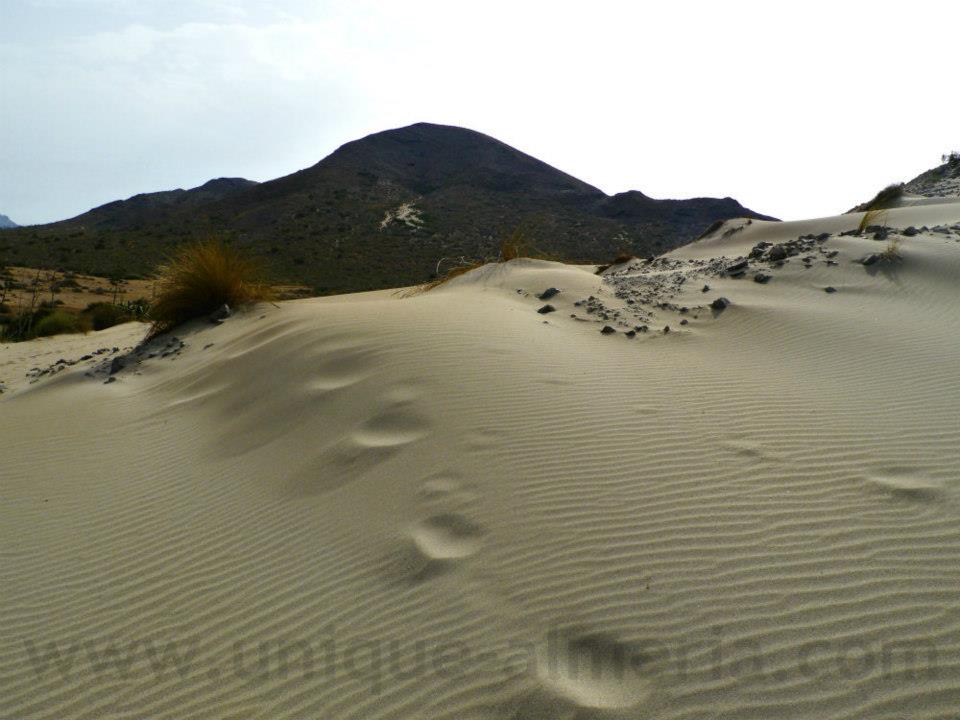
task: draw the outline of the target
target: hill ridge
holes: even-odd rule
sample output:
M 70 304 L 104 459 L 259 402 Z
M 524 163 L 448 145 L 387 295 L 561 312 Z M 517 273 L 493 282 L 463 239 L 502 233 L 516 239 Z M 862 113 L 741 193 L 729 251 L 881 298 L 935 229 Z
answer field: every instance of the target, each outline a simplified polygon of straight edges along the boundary
M 570 261 L 603 262 L 615 253 L 656 254 L 689 242 L 714 221 L 736 217 L 774 219 L 750 210 L 731 198 L 656 200 L 634 190 L 612 196 L 509 145 L 477 131 L 446 125 L 417 123 L 349 141 L 315 164 L 262 184 L 238 178 L 217 178 L 197 187 L 142 194 L 107 203 L 68 220 L 2 233 L 0 250 L 10 263 L 105 273 L 145 274 L 175 245 L 192 238 L 218 233 L 266 260 L 276 278 L 312 284 L 319 293 L 361 291 L 428 281 L 440 257 L 485 257 L 495 254 L 501 240 L 519 227 L 537 248 Z

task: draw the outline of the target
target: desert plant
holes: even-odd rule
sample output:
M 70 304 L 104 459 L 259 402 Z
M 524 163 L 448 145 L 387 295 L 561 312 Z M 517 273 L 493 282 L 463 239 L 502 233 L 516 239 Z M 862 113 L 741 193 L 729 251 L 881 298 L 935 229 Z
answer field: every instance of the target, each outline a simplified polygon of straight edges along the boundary
M 894 238 L 888 242 L 887 246 L 884 251 L 879 255 L 880 259 L 886 262 L 892 262 L 900 260 L 901 256 L 899 250 L 900 238 Z
M 118 296 L 123 293 L 122 286 L 127 282 L 124 278 L 124 274 L 122 270 L 117 269 L 112 272 L 108 278 L 111 288 L 110 290 L 112 294 L 112 302 L 115 306 L 117 304 Z
M 865 214 L 859 226 L 860 233 L 870 225 L 878 224 L 878 220 L 884 217 L 884 212 L 892 207 L 905 194 L 904 183 L 890 185 L 878 192 L 876 196 L 868 202 L 854 208 L 851 212 L 864 212 Z
M 225 304 L 233 308 L 272 298 L 271 290 L 262 280 L 261 265 L 215 238 L 181 247 L 157 271 L 156 296 L 150 308 L 151 337 L 164 332 L 186 321 L 209 314 Z
M 63 310 L 56 310 L 38 320 L 34 329 L 34 334 L 39 337 L 44 337 L 53 335 L 67 333 L 84 332 L 90 328 L 82 317 L 68 313 Z
M 501 241 L 497 262 L 508 262 L 517 258 L 529 256 L 530 248 L 529 242 L 525 233 L 519 226 L 509 236 Z
M 865 211 L 858 227 L 858 232 L 864 232 L 866 228 L 884 222 L 887 214 L 885 210 L 879 209 Z
M 122 306 L 111 303 L 103 302 L 97 302 L 89 304 L 83 313 L 89 320 L 94 331 L 102 330 L 135 319 Z
M 528 258 L 546 260 L 558 260 L 557 256 L 546 253 L 534 246 L 523 226 L 517 226 L 509 235 L 501 241 L 499 253 L 495 261 L 501 263 L 521 258 Z

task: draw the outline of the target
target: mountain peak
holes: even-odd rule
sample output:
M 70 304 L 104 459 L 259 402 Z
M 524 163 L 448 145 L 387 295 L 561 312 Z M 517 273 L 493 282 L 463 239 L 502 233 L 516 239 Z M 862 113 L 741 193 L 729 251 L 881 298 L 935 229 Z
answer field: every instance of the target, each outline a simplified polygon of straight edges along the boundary
M 20 226 L 15 223 L 6 215 L 0 214 L 0 229 L 7 228 L 15 228 Z
M 578 194 L 596 199 L 603 196 L 602 191 L 496 139 L 474 130 L 453 126 L 420 122 L 411 125 L 375 133 L 345 144 L 314 168 L 339 166 L 390 178 L 424 194 L 453 185 L 469 185 L 496 192 L 525 192 L 539 194 Z

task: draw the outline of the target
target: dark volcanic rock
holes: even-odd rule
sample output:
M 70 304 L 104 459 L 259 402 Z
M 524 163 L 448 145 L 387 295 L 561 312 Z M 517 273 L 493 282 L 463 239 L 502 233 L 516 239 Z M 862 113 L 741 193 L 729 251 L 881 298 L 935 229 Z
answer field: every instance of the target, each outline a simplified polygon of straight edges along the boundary
M 217 324 L 221 323 L 232 315 L 232 311 L 228 305 L 224 304 L 210 315 L 210 321 Z
M 608 325 L 606 325 L 599 331 L 603 334 L 612 334 L 617 332 L 614 328 Z
M 789 255 L 787 248 L 782 244 L 777 244 L 771 248 L 767 256 L 770 261 L 781 261 L 787 258 Z
M 724 310 L 730 305 L 730 301 L 724 297 L 719 297 L 711 302 L 710 307 L 715 310 Z
M 547 303 L 536 311 L 540 314 L 546 314 L 551 313 L 556 311 L 555 307 Z
M 538 295 L 537 294 L 537 298 L 541 300 L 548 300 L 560 293 L 560 290 L 554 287 L 550 287 Z

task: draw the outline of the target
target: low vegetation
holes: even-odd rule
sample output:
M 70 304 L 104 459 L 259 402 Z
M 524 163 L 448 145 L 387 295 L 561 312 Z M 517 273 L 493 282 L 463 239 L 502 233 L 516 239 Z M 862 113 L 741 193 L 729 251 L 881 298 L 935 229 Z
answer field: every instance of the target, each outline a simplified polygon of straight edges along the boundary
M 888 242 L 887 246 L 884 251 L 880 255 L 880 259 L 886 262 L 893 262 L 901 259 L 900 250 L 900 238 L 894 238 Z
M 263 281 L 263 268 L 258 262 L 243 255 L 217 238 L 180 247 L 158 270 L 156 295 L 151 305 L 149 316 L 152 323 L 150 335 L 155 336 L 189 320 L 208 315 L 224 305 L 236 308 L 272 298 L 272 289 Z
M 433 289 L 453 279 L 481 266 L 492 263 L 505 263 L 522 258 L 527 258 L 545 260 L 558 260 L 558 257 L 541 251 L 534 246 L 526 233 L 521 227 L 517 227 L 511 234 L 502 240 L 496 257 L 478 258 L 460 257 L 452 260 L 454 264 L 441 274 L 442 267 L 451 258 L 442 258 L 437 264 L 434 278 L 405 292 L 404 296 L 416 295 Z
M 62 307 L 61 300 L 45 301 L 16 308 L 0 303 L 0 342 L 17 342 L 66 333 L 83 333 L 102 330 L 127 322 L 145 320 L 149 311 L 149 303 L 144 297 L 135 301 L 116 303 L 102 302 L 92 303 L 82 310 Z
M 894 183 L 893 185 L 889 185 L 875 195 L 872 200 L 857 206 L 848 212 L 854 213 L 861 212 L 872 216 L 863 218 L 860 222 L 860 231 L 864 230 L 869 225 L 876 225 L 875 219 L 880 212 L 896 207 L 897 203 L 903 196 L 906 191 L 904 183 Z

